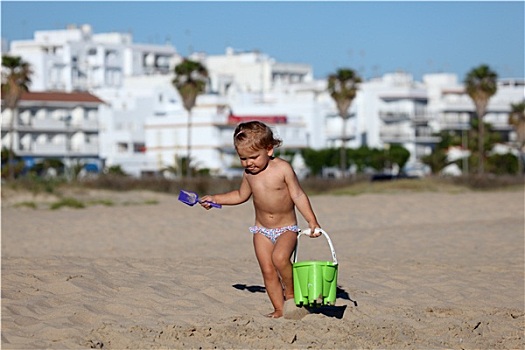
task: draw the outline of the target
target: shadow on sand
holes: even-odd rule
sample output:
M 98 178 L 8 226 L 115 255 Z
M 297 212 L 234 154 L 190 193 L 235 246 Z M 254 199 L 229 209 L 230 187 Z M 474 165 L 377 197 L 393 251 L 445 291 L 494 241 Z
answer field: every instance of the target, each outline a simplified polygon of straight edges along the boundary
M 342 319 L 345 311 L 348 305 L 337 306 L 327 305 L 320 305 L 316 306 L 308 307 L 308 310 L 313 314 L 322 314 L 326 316 L 335 318 Z M 232 287 L 239 290 L 246 290 L 252 293 L 265 293 L 266 291 L 265 286 L 254 285 L 248 286 L 245 284 L 233 284 Z M 353 300 L 348 293 L 342 288 L 338 285 L 336 293 L 336 298 L 341 299 L 348 300 L 356 307 L 358 306 L 357 301 Z
M 232 287 L 239 290 L 246 290 L 252 293 L 262 293 L 266 292 L 266 290 L 264 286 L 260 286 L 256 285 L 248 286 L 245 284 L 233 284 Z
M 328 317 L 333 317 L 338 319 L 342 319 L 345 311 L 348 305 L 337 306 L 333 305 L 321 305 L 308 308 L 311 314 L 322 314 Z M 357 301 L 353 300 L 348 293 L 342 288 L 338 285 L 336 293 L 336 299 L 342 299 L 350 301 L 357 308 Z

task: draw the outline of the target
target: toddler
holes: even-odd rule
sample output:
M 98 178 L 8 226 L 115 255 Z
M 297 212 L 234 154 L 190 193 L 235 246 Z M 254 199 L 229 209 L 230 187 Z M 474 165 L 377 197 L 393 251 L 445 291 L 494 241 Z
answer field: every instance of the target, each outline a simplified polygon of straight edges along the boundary
M 299 210 L 313 232 L 320 226 L 313 211 L 308 197 L 301 187 L 294 171 L 289 163 L 279 158 L 273 156 L 274 148 L 281 146 L 281 140 L 275 138 L 271 129 L 263 123 L 255 121 L 238 124 L 234 132 L 234 145 L 245 171 L 239 189 L 227 193 L 202 196 L 201 205 L 207 209 L 211 209 L 208 201 L 224 205 L 237 205 L 245 202 L 252 196 L 255 213 L 255 225 L 249 228 L 253 236 L 253 241 L 255 252 L 262 274 L 266 290 L 274 309 L 267 317 L 278 318 L 283 316 L 285 301 L 290 300 L 286 304 L 293 303 L 294 296 L 291 257 L 296 245 L 298 229 L 295 207 Z M 321 233 L 312 233 L 312 237 L 318 237 Z

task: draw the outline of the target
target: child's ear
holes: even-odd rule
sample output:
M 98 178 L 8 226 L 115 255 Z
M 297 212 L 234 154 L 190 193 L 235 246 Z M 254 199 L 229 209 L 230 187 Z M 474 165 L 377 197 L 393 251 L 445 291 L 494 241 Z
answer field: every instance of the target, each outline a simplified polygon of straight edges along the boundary
M 274 152 L 274 148 L 273 147 L 269 147 L 271 148 L 268 148 L 267 153 L 269 157 L 273 157 Z

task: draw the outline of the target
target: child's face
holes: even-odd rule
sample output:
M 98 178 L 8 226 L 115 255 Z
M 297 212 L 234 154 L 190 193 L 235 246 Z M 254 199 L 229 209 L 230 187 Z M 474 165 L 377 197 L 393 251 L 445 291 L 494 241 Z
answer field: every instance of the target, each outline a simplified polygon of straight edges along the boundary
M 243 148 L 241 147 L 236 149 L 239 156 L 242 165 L 245 170 L 249 173 L 254 175 L 259 173 L 264 170 L 267 166 L 270 160 L 273 153 L 273 148 L 268 149 L 254 150 L 251 148 Z

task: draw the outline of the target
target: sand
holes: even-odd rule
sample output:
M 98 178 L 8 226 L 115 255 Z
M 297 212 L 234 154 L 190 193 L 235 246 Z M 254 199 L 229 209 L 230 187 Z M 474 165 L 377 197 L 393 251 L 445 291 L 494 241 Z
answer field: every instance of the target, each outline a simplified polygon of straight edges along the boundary
M 83 209 L 33 209 L 15 204 L 37 198 L 2 192 L 2 332 L 2 349 L 73 349 L 88 348 L 121 349 L 173 348 L 335 349 L 372 348 L 405 349 L 521 349 L 525 348 L 524 325 L 524 196 L 522 191 L 439 193 L 366 194 L 355 196 L 322 195 L 310 197 L 318 219 L 333 241 L 339 262 L 338 293 L 335 306 L 321 306 L 299 320 L 266 318 L 262 315 L 272 311 L 254 255 L 249 227 L 253 221 L 252 203 L 208 211 L 180 203 L 174 195 L 143 192 L 112 193 L 89 190 L 83 196 L 113 198 L 114 205 L 93 204 Z M 300 260 L 331 260 L 326 240 L 303 237 L 300 246 Z

